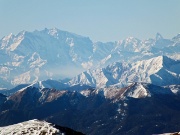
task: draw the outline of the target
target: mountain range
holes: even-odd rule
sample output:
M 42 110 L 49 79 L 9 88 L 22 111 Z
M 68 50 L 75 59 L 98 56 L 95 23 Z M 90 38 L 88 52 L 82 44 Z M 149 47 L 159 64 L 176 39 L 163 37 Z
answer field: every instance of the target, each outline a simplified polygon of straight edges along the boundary
M 69 79 L 63 81 L 59 80 L 55 80 L 49 79 L 47 80 L 34 82 L 30 84 L 23 84 L 19 85 L 16 87 L 9 90 L 1 90 L 1 93 L 6 95 L 8 96 L 14 93 L 20 89 L 30 87 L 35 87 L 39 89 L 46 88 L 50 88 L 60 90 L 67 90 L 74 91 L 72 90 L 78 91 L 83 90 L 89 88 L 95 88 L 116 87 L 121 88 L 125 87 L 134 82 L 147 83 L 148 83 L 160 86 L 172 85 L 176 85 L 180 84 L 180 61 L 169 58 L 166 56 L 159 56 L 149 59 L 140 61 L 132 62 L 116 62 L 107 66 L 108 67 L 102 68 L 90 69 L 81 73 L 78 75 L 69 80 Z
M 93 70 L 89 69 L 88 71 L 83 72 L 77 76 L 71 79 L 68 83 L 71 86 L 79 84 L 86 85 L 84 84 L 94 87 L 107 87 L 113 85 L 120 87 L 122 87 L 127 86 L 129 82 L 142 82 L 149 83 L 161 86 L 168 85 L 176 84 L 180 84 L 180 61 L 171 59 L 165 56 L 159 56 L 149 59 L 135 62 L 131 62 L 127 63 L 128 62 L 116 62 L 104 68 L 98 68 Z
M 101 134 L 106 135 L 135 135 L 133 134 L 144 135 L 170 133 L 180 131 L 179 117 L 180 109 L 180 34 L 170 39 L 163 38 L 158 32 L 154 38 L 142 40 L 133 37 L 129 37 L 123 40 L 105 43 L 101 42 L 94 42 L 89 38 L 54 28 L 52 29 L 36 30 L 32 32 L 23 31 L 15 35 L 11 34 L 2 38 L 0 42 L 0 126 L 9 126 L 7 127 L 0 127 L 0 133 L 14 133 L 14 130 L 5 130 L 8 129 L 16 129 L 16 127 L 23 126 L 29 128 L 32 132 L 38 133 L 43 130 L 50 133 L 61 129 L 75 133 L 97 135 Z M 21 130 L 17 130 L 18 133 L 29 133 L 26 128 Z M 38 123 L 42 125 L 38 130 L 33 127 Z M 51 123 L 55 124 L 53 127 Z
M 38 30 L 31 32 L 23 31 L 15 35 L 11 34 L 2 38 L 0 41 L 0 60 L 1 58 L 0 67 L 0 89 L 10 89 L 20 84 L 28 84 L 33 83 L 39 81 L 50 79 L 56 80 L 60 80 L 68 78 L 70 79 L 75 76 L 89 69 L 103 68 L 115 62 L 134 62 L 142 60 L 146 60 L 154 57 L 161 56 L 167 56 L 173 59 L 180 59 L 180 34 L 179 34 L 171 39 L 165 39 L 158 33 L 154 39 L 140 40 L 133 37 L 129 37 L 123 40 L 112 42 L 103 43 L 101 42 L 93 42 L 90 38 L 81 36 L 76 34 L 60 30 L 56 28 L 51 29 L 46 29 L 39 31 Z
M 110 134 L 115 135 L 123 134 L 125 135 L 144 134 L 142 135 L 156 134 L 179 131 L 180 127 L 179 125 L 180 101 L 180 85 L 158 86 L 152 84 L 135 82 L 127 87 L 121 88 L 110 87 L 106 88 L 90 88 L 78 91 L 64 90 L 58 90 L 50 88 L 40 88 L 33 86 L 29 86 L 21 89 L 10 96 L 7 97 L 1 94 L 0 97 L 0 126 L 6 126 L 33 119 L 45 120 L 51 123 L 68 127 L 86 134 L 97 135 L 101 134 L 106 135 Z

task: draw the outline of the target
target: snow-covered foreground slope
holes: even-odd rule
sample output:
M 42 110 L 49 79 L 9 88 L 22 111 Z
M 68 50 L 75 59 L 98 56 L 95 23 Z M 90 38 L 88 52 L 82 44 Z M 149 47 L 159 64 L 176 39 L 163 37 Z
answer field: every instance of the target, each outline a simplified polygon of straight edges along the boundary
M 129 37 L 123 40 L 112 42 L 103 43 L 101 42 L 95 42 L 91 41 L 88 37 L 84 37 L 79 35 L 64 31 L 54 28 L 52 29 L 45 29 L 41 31 L 37 31 L 31 32 L 23 31 L 15 35 L 11 34 L 2 38 L 0 41 L 0 89 L 4 88 L 8 88 L 8 89 L 20 84 L 27 84 L 48 79 L 53 79 L 58 80 L 64 78 L 71 78 L 88 69 L 100 67 L 104 67 L 115 62 L 119 61 L 124 62 L 122 61 L 134 62 L 138 60 L 142 60 L 151 58 L 157 56 L 162 55 L 166 55 L 172 58 L 180 59 L 180 34 L 171 39 L 165 39 L 158 33 L 154 39 L 140 40 L 133 37 Z
M 3 135 L 23 135 L 21 134 L 26 135 L 72 135 L 67 132 L 71 132 L 74 135 L 83 135 L 82 133 L 74 131 L 71 131 L 71 129 L 65 128 L 64 129 L 66 130 L 61 130 L 63 129 L 62 127 L 58 129 L 58 126 L 56 126 L 52 124 L 45 121 L 40 121 L 36 119 L 32 120 L 31 120 L 24 122 L 12 125 L 4 127 L 0 127 L 0 134 Z
M 104 87 L 112 85 L 115 85 L 121 87 L 126 86 L 130 82 L 141 82 L 150 83 L 161 86 L 166 85 L 180 84 L 180 61 L 176 60 L 174 60 L 165 56 L 159 56 L 146 60 L 144 60 L 131 63 L 127 63 L 125 62 L 121 63 L 117 62 L 110 65 L 105 68 L 100 68 L 93 70 L 89 70 L 85 72 L 84 72 L 70 80 L 69 85 L 74 86 L 72 85 L 83 84 L 89 85 L 95 87 Z
M 59 134 L 62 135 L 62 133 L 52 125 L 51 124 L 44 121 L 33 120 L 29 120 L 31 121 L 24 122 L 17 124 L 4 127 L 0 127 L 0 134 L 3 135 L 3 134 L 6 135 L 10 135 L 14 134 L 18 135 L 23 134 L 29 135 L 32 134 L 36 135 L 45 134 L 50 135 L 55 134 L 55 135 Z

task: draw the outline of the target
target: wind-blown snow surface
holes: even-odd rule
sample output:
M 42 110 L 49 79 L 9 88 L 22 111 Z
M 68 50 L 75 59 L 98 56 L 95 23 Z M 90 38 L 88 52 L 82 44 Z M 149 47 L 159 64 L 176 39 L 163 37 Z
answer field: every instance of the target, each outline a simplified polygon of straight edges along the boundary
M 63 135 L 63 133 L 54 127 L 53 126 L 53 125 L 47 122 L 43 121 L 33 120 L 29 120 L 31 121 L 28 121 L 17 124 L 4 127 L 0 127 L 0 134 L 3 135 L 22 135 L 20 134 L 31 135 L 29 134 L 38 135 L 42 134 L 51 135 Z
M 83 133 L 79 132 L 77 132 L 69 128 L 63 127 L 50 123 L 49 123 L 45 121 L 40 121 L 36 119 L 32 119 L 34 120 L 31 120 L 23 122 L 16 124 L 3 127 L 0 127 L 0 134 L 3 135 L 35 135 L 84 135 Z
M 52 78 L 56 80 L 69 77 L 73 77 L 84 71 L 88 69 L 100 67 L 104 67 L 114 62 L 121 61 L 126 61 L 130 62 L 140 60 L 148 59 L 157 56 L 162 55 L 166 55 L 172 58 L 180 59 L 180 38 L 179 34 L 171 39 L 165 39 L 159 34 L 157 34 L 155 39 L 140 40 L 133 37 L 129 37 L 123 40 L 118 41 L 114 42 L 106 42 L 108 43 L 97 42 L 93 43 L 88 37 L 84 37 L 79 35 L 64 31 L 55 28 L 51 29 L 45 29 L 41 31 L 37 31 L 31 32 L 23 31 L 16 35 L 11 34 L 2 38 L 0 41 L 0 83 L 0 88 L 11 88 L 16 85 L 23 84 L 31 83 Z
M 121 63 L 117 62 L 110 65 L 105 68 L 101 68 L 93 70 L 89 70 L 80 74 L 72 79 L 69 83 L 71 85 L 80 84 L 84 84 L 89 85 L 95 87 L 104 87 L 112 85 L 116 85 L 117 86 L 122 87 L 128 83 L 129 82 L 140 82 L 151 83 L 157 85 L 162 85 L 160 86 L 166 85 L 179 84 L 180 82 L 180 61 L 174 60 L 169 58 L 165 56 L 160 56 L 146 60 L 139 61 L 131 63 L 124 63 L 126 62 Z

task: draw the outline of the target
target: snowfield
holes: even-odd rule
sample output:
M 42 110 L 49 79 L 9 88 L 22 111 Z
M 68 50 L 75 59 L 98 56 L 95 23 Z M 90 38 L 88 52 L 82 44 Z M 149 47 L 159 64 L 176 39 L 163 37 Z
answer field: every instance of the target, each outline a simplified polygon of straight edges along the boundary
M 0 135 L 23 135 L 21 134 L 26 135 L 64 135 L 64 133 L 60 133 L 62 132 L 58 130 L 60 129 L 57 129 L 51 125 L 52 124 L 44 121 L 40 121 L 35 119 L 33 120 L 31 120 L 24 122 L 12 125 L 4 127 L 0 127 Z

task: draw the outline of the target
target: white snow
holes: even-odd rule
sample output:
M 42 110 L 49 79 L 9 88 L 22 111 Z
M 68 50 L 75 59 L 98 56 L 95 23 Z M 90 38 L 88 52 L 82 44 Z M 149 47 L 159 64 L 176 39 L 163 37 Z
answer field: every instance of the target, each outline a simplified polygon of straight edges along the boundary
M 117 88 L 112 86 L 107 88 L 99 88 L 94 91 L 95 94 L 98 94 L 108 99 L 111 99 L 113 103 L 118 101 L 120 100 L 124 100 L 128 98 L 129 97 L 136 98 L 140 98 L 151 97 L 151 93 L 140 83 L 134 83 L 128 87 L 124 88 Z M 88 97 L 89 94 L 90 95 L 89 91 L 83 91 L 84 96 L 86 93 Z M 124 106 L 127 106 L 126 102 L 125 104 L 124 102 Z
M 14 35 L 11 33 L 9 35 L 4 37 L 2 40 L 1 49 L 3 49 L 7 47 L 10 43 Z
M 93 64 L 90 60 L 89 62 L 84 62 L 81 64 L 83 68 L 88 70 L 89 69 L 93 66 Z
M 53 28 L 49 30 L 48 34 L 58 39 L 59 38 L 58 35 L 58 29 L 57 28 Z
M 87 97 L 91 94 L 91 90 L 84 90 L 80 92 L 81 94 Z
M 13 79 L 11 83 L 15 85 L 20 84 L 24 84 L 29 83 L 29 82 L 31 78 L 30 71 L 26 72 L 20 75 L 15 77 L 14 80 Z
M 137 98 L 146 97 L 150 97 L 151 95 L 149 91 L 148 93 L 148 90 L 143 87 L 141 83 L 138 83 L 134 86 L 136 87 L 127 91 L 127 95 L 125 96 L 130 97 Z
M 156 134 L 152 134 L 155 135 L 180 135 L 180 132 L 176 132 L 174 133 L 168 133 Z
M 41 59 L 41 58 L 37 52 L 36 52 L 34 53 L 33 53 L 31 57 L 28 61 L 30 64 L 29 63 L 30 67 L 30 68 L 41 67 L 46 64 L 47 60 L 45 60 Z
M 7 73 L 8 73 L 9 70 L 8 67 L 0 67 L 0 74 Z
M 34 87 L 39 89 L 40 90 L 44 89 L 45 88 L 54 89 L 59 90 L 57 89 L 61 88 L 61 83 L 59 81 L 51 80 L 44 80 L 42 81 L 37 81 L 31 84 L 26 87 L 19 90 L 20 91 L 22 91 L 28 88 L 29 87 Z
M 74 42 L 73 38 L 68 38 L 66 39 L 67 45 L 68 43 L 70 47 L 73 47 L 74 46 Z
M 169 86 L 164 86 L 164 88 L 170 88 L 171 91 L 175 94 L 177 94 L 180 90 L 180 85 L 171 85 Z
M 30 135 L 38 135 L 42 134 L 47 135 L 52 135 L 57 134 L 62 135 L 62 134 L 59 130 L 54 127 L 49 123 L 44 121 L 40 121 L 35 119 L 33 120 L 31 120 L 24 122 L 12 125 L 4 127 L 0 127 L 0 134 L 3 135 L 21 135 L 23 134 L 28 135 L 32 134 Z
M 80 84 L 84 84 L 92 86 L 97 86 L 95 87 L 101 88 L 112 85 L 117 84 L 121 85 L 118 87 L 123 87 L 121 86 L 125 85 L 127 86 L 127 82 L 141 82 L 150 83 L 152 82 L 151 77 L 153 75 L 160 79 L 160 80 L 164 80 L 165 79 L 164 76 L 160 76 L 160 74 L 157 74 L 160 70 L 164 68 L 163 66 L 164 60 L 163 61 L 163 56 L 160 56 L 146 60 L 139 61 L 132 63 L 127 63 L 125 62 L 121 63 L 117 62 L 110 65 L 105 68 L 98 68 L 94 70 L 89 70 L 80 74 L 72 79 L 69 83 L 71 85 Z M 169 71 L 169 69 L 166 69 L 162 72 L 167 72 L 172 74 L 175 78 L 178 78 L 177 74 L 174 72 Z M 175 64 L 177 65 L 169 65 L 173 67 L 177 66 L 176 67 L 176 70 L 178 65 L 179 69 L 180 64 Z M 157 80 L 152 80 L 155 81 Z
M 24 38 L 24 32 L 23 34 L 14 39 L 14 42 L 6 49 L 9 51 L 13 51 L 19 46 L 21 42 Z
M 114 85 L 111 83 L 116 83 L 123 84 L 129 81 L 137 81 L 152 82 L 149 76 L 159 71 L 162 67 L 162 59 L 160 55 L 170 56 L 171 58 L 180 59 L 179 49 L 179 35 L 172 39 L 163 40 L 159 34 L 157 34 L 157 39 L 152 39 L 140 40 L 133 37 L 129 37 L 123 40 L 115 42 L 106 42 L 108 43 L 96 42 L 94 43 L 88 38 L 64 31 L 59 30 L 56 28 L 51 29 L 46 29 L 41 31 L 27 32 L 23 31 L 16 35 L 11 34 L 5 37 L 0 40 L 0 60 L 1 58 L 0 66 L 8 68 L 8 76 L 6 72 L 1 72 L 1 77 L 6 76 L 7 82 L 12 82 L 12 85 L 16 85 L 21 84 L 21 80 L 24 80 L 24 74 L 31 70 L 30 75 L 30 81 L 22 81 L 25 82 L 29 82 L 31 83 L 38 80 L 43 80 L 51 78 L 54 79 L 59 79 L 73 77 L 87 69 L 97 69 L 96 71 L 92 71 L 92 73 L 88 73 L 88 79 L 83 78 L 85 82 L 89 83 L 93 86 L 102 87 L 109 85 Z M 110 64 L 114 62 L 130 62 L 129 66 L 125 66 L 119 67 L 124 73 L 119 72 L 118 69 L 111 67 L 113 69 L 111 70 L 102 71 L 96 68 L 103 68 Z M 35 70 L 40 72 L 36 75 L 34 73 Z M 83 80 L 78 83 L 84 84 Z M 74 81 L 78 82 L 76 79 L 82 77 L 77 77 Z M 162 40 L 162 42 L 157 42 L 157 40 Z M 166 51 L 171 48 L 171 51 Z M 159 46 L 161 50 L 157 49 Z M 160 78 L 162 76 L 156 76 Z M 6 87 L 10 87 L 7 84 Z M 38 70 L 34 68 L 39 68 Z M 0 87 L 2 87 L 1 83 Z
M 110 99 L 112 99 L 116 97 L 119 93 L 121 89 L 115 88 L 111 87 L 113 88 L 101 88 L 96 90 L 97 95 L 99 93 L 103 93 L 103 96 L 105 96 L 105 98 Z

